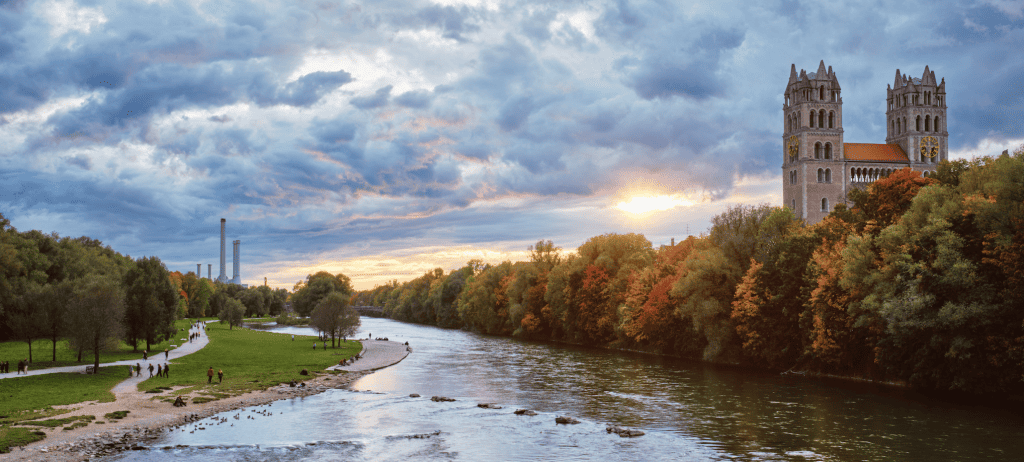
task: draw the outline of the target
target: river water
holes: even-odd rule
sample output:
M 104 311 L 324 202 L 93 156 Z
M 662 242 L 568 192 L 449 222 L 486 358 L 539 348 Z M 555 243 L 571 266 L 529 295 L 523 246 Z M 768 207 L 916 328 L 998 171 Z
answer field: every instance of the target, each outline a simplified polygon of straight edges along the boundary
M 950 404 L 885 389 L 751 372 L 635 354 L 522 341 L 364 317 L 359 337 L 371 335 L 411 344 L 414 352 L 402 362 L 355 381 L 351 390 L 333 390 L 314 396 L 277 401 L 269 405 L 227 412 L 172 432 L 145 451 L 134 451 L 110 458 L 127 461 L 302 461 L 325 460 L 382 461 L 536 461 L 644 460 L 856 461 L 937 461 L 1016 460 L 1024 454 L 1024 417 L 1012 412 Z M 606 423 L 644 430 L 644 437 L 623 438 L 605 431 Z M 580 420 L 576 425 L 556 425 L 554 417 L 564 415 Z M 292 327 L 274 331 L 310 335 L 311 329 Z M 453 397 L 458 401 L 441 403 L 428 400 L 433 395 Z M 516 408 L 536 410 L 537 416 L 514 416 Z M 494 403 L 504 407 L 499 410 L 477 408 L 477 403 Z

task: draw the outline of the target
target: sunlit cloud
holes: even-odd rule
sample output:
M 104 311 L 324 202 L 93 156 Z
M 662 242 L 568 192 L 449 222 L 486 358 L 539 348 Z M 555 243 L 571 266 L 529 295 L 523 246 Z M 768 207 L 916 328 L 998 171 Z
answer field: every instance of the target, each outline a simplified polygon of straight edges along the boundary
M 672 209 L 678 207 L 685 207 L 693 205 L 694 202 L 678 194 L 674 195 L 667 195 L 647 196 L 633 197 L 629 200 L 616 204 L 615 208 L 629 213 L 638 214 L 642 214 L 654 211 L 660 211 Z

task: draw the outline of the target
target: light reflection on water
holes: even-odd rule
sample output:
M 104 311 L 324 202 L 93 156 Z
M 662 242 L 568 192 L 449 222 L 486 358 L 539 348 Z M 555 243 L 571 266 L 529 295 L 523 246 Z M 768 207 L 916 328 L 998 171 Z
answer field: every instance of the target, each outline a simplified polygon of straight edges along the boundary
M 411 344 L 414 351 L 404 361 L 356 381 L 352 388 L 361 392 L 334 390 L 319 395 L 278 401 L 269 405 L 221 414 L 229 422 L 213 425 L 213 418 L 174 432 L 150 449 L 116 456 L 117 460 L 296 460 L 795 460 L 1002 460 L 1007 454 L 1024 453 L 1024 419 L 1010 414 L 900 398 L 892 394 L 844 386 L 836 388 L 817 381 L 725 369 L 667 359 L 573 347 L 524 342 L 364 317 L 361 338 L 369 334 Z M 621 438 L 604 432 L 606 423 L 639 428 L 648 434 L 639 438 Z M 555 425 L 556 414 L 580 418 L 580 425 Z M 431 395 L 451 396 L 459 400 L 453 403 L 429 402 Z M 538 416 L 514 416 L 516 407 L 540 411 Z M 482 402 L 497 403 L 505 409 L 489 410 L 475 407 Z M 280 328 L 284 333 L 309 334 L 309 328 Z M 179 444 L 188 448 L 159 449 Z M 410 393 L 422 394 L 424 398 L 409 398 Z

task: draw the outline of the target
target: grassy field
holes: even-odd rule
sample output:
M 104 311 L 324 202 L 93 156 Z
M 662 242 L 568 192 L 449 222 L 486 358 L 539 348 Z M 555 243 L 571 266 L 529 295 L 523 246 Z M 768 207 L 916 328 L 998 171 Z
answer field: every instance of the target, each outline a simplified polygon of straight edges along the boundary
M 77 362 L 77 350 L 69 350 L 67 341 L 59 340 L 57 344 L 57 361 L 53 362 L 53 344 L 50 340 L 40 339 L 32 342 L 32 353 L 33 361 L 30 365 L 30 370 L 45 368 L 90 364 L 94 361 L 91 351 L 84 352 L 82 356 L 83 362 Z M 18 361 L 29 357 L 29 348 L 27 343 L 23 341 L 0 342 L 0 361 L 10 361 L 12 373 L 16 373 Z M 130 345 L 122 342 L 117 350 L 100 352 L 100 363 L 142 358 L 142 352 L 145 348 L 145 343 L 140 341 L 138 351 L 134 351 Z M 173 349 L 170 345 L 180 345 L 187 341 L 187 330 L 191 323 L 191 320 L 178 320 L 175 328 L 184 329 L 170 339 L 162 342 L 151 345 L 151 353 L 162 352 L 166 349 Z M 184 337 L 185 341 L 179 340 Z
M 171 396 L 202 390 L 212 399 L 222 398 L 272 386 L 293 380 L 300 381 L 313 377 L 299 375 L 302 368 L 314 373 L 351 357 L 360 351 L 361 346 L 358 342 L 350 341 L 334 349 L 312 349 L 313 342 L 323 345 L 313 336 L 297 336 L 292 340 L 291 335 L 239 328 L 231 329 L 220 323 L 210 323 L 206 328 L 211 342 L 198 352 L 173 360 L 169 378 L 153 378 L 143 381 L 139 386 L 141 390 L 154 391 L 158 387 L 186 386 L 176 391 Z M 207 371 L 211 366 L 215 373 L 211 384 L 207 383 Z M 216 373 L 219 369 L 224 371 L 223 383 L 218 383 Z
M 220 323 L 209 323 L 207 327 L 210 343 L 200 351 L 172 360 L 170 378 L 155 377 L 145 380 L 138 386 L 142 390 L 153 391 L 155 396 L 170 400 L 177 395 L 198 391 L 203 395 L 192 402 L 209 401 L 267 388 L 293 379 L 300 381 L 314 377 L 325 368 L 355 355 L 362 348 L 358 342 L 350 341 L 336 348 L 312 350 L 313 342 L 323 345 L 314 336 L 296 336 L 293 342 L 291 335 L 239 328 L 231 329 Z M 30 421 L 50 425 L 84 426 L 90 421 L 79 419 L 60 419 L 38 420 L 56 416 L 69 411 L 55 410 L 51 406 L 93 401 L 109 402 L 114 400 L 112 388 L 127 377 L 126 366 L 101 367 L 98 374 L 88 375 L 76 373 L 49 374 L 0 380 L 0 452 L 7 452 L 12 448 L 43 439 L 45 435 L 32 428 L 26 428 Z M 124 347 L 129 351 L 111 352 L 101 354 L 101 362 L 140 358 L 140 353 L 132 353 L 130 347 Z M 17 343 L 27 352 L 27 345 L 23 342 L 8 342 L 0 345 L 0 354 L 17 350 Z M 224 370 L 224 382 L 219 384 L 215 374 L 211 384 L 207 383 L 207 369 Z M 181 320 L 177 325 L 187 329 L 191 321 Z M 309 370 L 310 376 L 299 375 L 302 369 Z M 44 364 L 38 361 L 33 364 L 33 370 Z M 169 393 L 172 386 L 185 387 Z

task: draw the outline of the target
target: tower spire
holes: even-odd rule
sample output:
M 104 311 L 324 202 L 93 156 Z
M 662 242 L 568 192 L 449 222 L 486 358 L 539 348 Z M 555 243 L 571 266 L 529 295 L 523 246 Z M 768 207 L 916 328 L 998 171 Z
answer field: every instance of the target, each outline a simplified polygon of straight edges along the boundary
M 821 60 L 818 69 L 816 73 L 816 78 L 819 79 L 824 79 L 827 77 L 827 73 L 825 65 L 823 60 Z
M 795 66 L 795 62 L 791 67 L 791 73 L 788 84 L 789 83 L 790 84 L 794 83 L 798 81 L 798 77 Z

